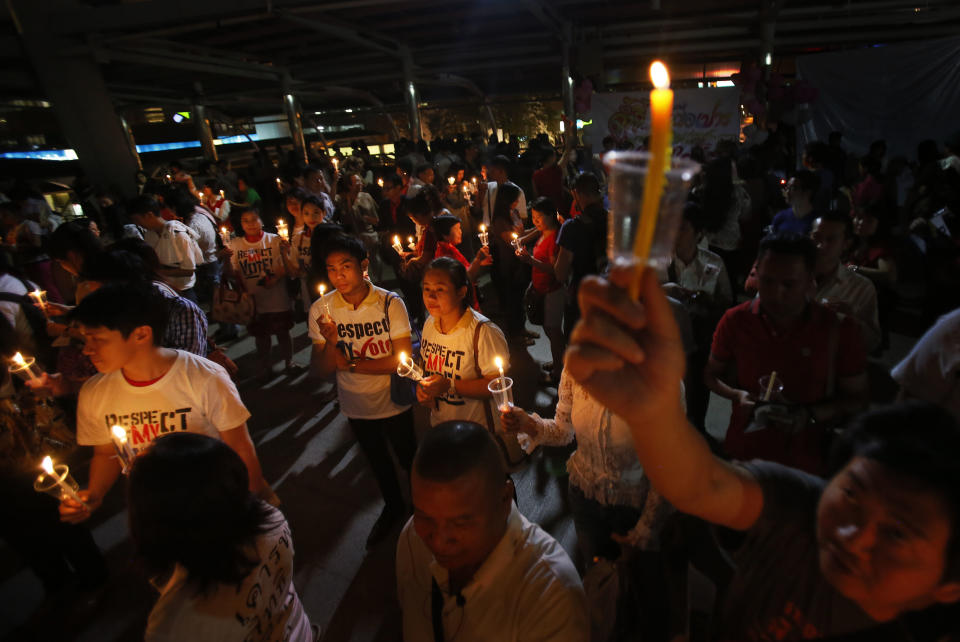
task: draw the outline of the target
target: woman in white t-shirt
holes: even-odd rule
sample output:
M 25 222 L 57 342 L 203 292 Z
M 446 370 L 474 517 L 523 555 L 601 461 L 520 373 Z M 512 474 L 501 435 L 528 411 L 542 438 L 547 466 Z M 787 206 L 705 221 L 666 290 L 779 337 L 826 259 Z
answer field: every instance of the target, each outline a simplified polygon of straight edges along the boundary
M 255 339 L 259 365 L 262 372 L 269 372 L 271 368 L 270 359 L 271 337 L 275 335 L 283 358 L 288 371 L 293 367 L 293 354 L 290 330 L 293 325 L 291 306 L 285 283 L 286 267 L 282 258 L 280 237 L 264 231 L 262 221 L 257 211 L 244 206 L 240 219 L 243 235 L 233 238 L 230 243 L 231 267 L 239 276 L 246 290 L 253 296 L 256 307 L 255 317 L 247 327 L 248 331 Z
M 160 596 L 149 616 L 145 637 L 146 642 L 201 640 L 208 642 L 250 640 L 265 642 L 312 642 L 316 637 L 293 584 L 293 545 L 289 526 L 280 511 L 261 501 L 249 491 L 247 469 L 238 455 L 220 440 L 196 433 L 176 433 L 156 441 L 152 448 L 136 459 L 129 478 L 129 528 L 137 552 L 153 575 Z
M 300 284 L 300 305 L 302 305 L 304 314 L 308 314 L 315 296 L 310 289 L 312 266 L 312 238 L 315 228 L 323 223 L 325 214 L 322 201 L 314 195 L 307 195 L 301 203 L 300 212 L 301 227 L 295 231 L 289 243 L 281 243 L 288 274 L 291 278 L 299 278 Z
M 504 368 L 508 367 L 509 350 L 502 331 L 485 317 L 469 306 L 467 273 L 462 264 L 452 257 L 438 257 L 428 265 L 424 274 L 422 288 L 424 305 L 429 314 L 423 329 L 420 352 L 425 378 L 417 388 L 418 401 L 431 407 L 431 426 L 449 420 L 468 420 L 486 426 L 493 432 L 498 424 L 487 385 L 499 372 L 494 359 L 498 356 L 504 360 Z

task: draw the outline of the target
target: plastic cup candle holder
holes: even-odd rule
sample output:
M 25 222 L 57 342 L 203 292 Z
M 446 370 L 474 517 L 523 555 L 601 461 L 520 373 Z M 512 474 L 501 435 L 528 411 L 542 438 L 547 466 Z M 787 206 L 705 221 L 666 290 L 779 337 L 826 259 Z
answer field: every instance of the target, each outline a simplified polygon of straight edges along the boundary
M 407 246 L 410 251 L 415 251 L 416 247 L 416 241 L 415 237 L 409 235 L 407 240 L 408 242 Z
M 321 317 L 324 317 L 328 319 L 333 319 L 330 313 L 329 304 L 325 297 L 326 293 L 326 285 L 322 283 L 318 285 L 318 291 L 320 298 L 322 302 L 321 311 Z
M 111 436 L 122 466 L 122 472 L 127 475 L 135 458 L 135 454 L 129 442 L 129 437 L 126 429 L 118 425 L 114 425 L 111 429 Z
M 34 491 L 48 494 L 59 500 L 69 498 L 81 504 L 86 505 L 78 495 L 79 486 L 69 473 L 69 467 L 65 464 L 54 465 L 51 457 L 45 456 L 41 464 L 42 472 L 34 482 Z
M 511 244 L 513 247 L 516 254 L 519 254 L 521 248 L 518 234 L 515 232 L 511 234 L 512 238 Z
M 227 227 L 223 226 L 219 229 L 220 235 L 222 241 L 225 246 L 229 244 L 231 239 L 231 234 Z
M 500 376 L 495 378 L 488 383 L 488 388 L 493 398 L 497 409 L 501 411 L 507 411 L 513 407 L 513 395 L 512 390 L 513 382 L 512 378 L 504 376 Z
M 783 380 L 778 375 L 776 371 L 772 371 L 769 375 L 764 375 L 759 378 L 758 382 L 762 401 L 767 402 L 775 395 L 782 395 L 784 388 Z
M 288 227 L 286 223 L 283 219 L 278 219 L 277 224 L 277 232 L 280 237 L 285 241 L 289 241 L 289 231 Z
M 485 225 L 481 224 L 479 229 L 480 229 L 478 236 L 480 240 L 483 247 L 488 247 L 489 243 L 489 233 Z
M 401 352 L 399 355 L 399 360 L 397 368 L 397 373 L 399 376 L 411 379 L 416 382 L 423 380 L 423 373 L 413 360 L 408 358 L 405 352 Z
M 46 318 L 48 314 L 47 305 L 46 291 L 37 289 L 29 293 L 30 298 L 34 301 L 44 314 Z
M 392 247 L 398 254 L 402 254 L 404 250 L 398 235 L 394 235 L 393 240 Z
M 11 360 L 11 364 L 8 368 L 9 372 L 24 381 L 39 381 L 44 371 L 36 364 L 36 358 L 29 356 L 25 357 L 18 351 Z

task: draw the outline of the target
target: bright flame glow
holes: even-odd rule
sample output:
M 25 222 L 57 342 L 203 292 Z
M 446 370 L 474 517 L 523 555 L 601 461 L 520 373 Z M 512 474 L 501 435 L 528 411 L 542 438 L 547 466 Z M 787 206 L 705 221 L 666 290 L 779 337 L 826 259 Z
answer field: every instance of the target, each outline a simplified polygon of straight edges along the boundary
M 13 357 L 13 360 L 18 366 L 23 367 L 27 364 L 26 363 L 21 353 L 17 352 Z
M 499 356 L 495 356 L 494 363 L 495 361 L 495 365 L 502 373 L 503 367 L 503 361 L 501 357 Z
M 449 185 L 453 185 L 454 184 L 456 179 L 452 176 L 450 176 L 449 178 L 448 176 L 448 181 Z
M 405 352 L 400 352 L 399 355 L 399 360 L 401 365 L 406 366 L 406 361 L 407 357 Z
M 318 285 L 318 289 L 320 296 L 324 296 L 325 294 L 326 288 L 325 284 L 320 284 Z
M 656 89 L 667 89 L 670 85 L 670 80 L 669 73 L 666 66 L 661 61 L 657 60 L 652 63 L 650 67 L 650 78 Z
M 52 460 L 50 456 L 45 456 L 41 463 L 41 467 L 47 474 L 52 475 L 54 474 L 54 469 Z
M 118 425 L 114 425 L 111 427 L 111 431 L 114 438 L 122 444 L 125 444 L 127 441 L 127 434 L 125 429 Z
M 415 239 L 414 238 L 413 236 L 408 236 L 408 243 L 413 243 Z
M 480 227 L 480 232 L 485 232 L 486 230 L 486 226 L 483 224 L 481 224 Z

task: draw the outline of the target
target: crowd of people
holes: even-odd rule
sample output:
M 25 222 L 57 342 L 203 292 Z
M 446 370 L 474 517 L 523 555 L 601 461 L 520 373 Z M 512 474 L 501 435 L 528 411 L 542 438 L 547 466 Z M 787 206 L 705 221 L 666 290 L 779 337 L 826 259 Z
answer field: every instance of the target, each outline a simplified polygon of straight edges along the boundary
M 610 138 L 599 155 L 570 143 L 558 151 L 545 134 L 520 145 L 466 136 L 418 144 L 400 140 L 390 164 L 355 145 L 352 155 L 275 159 L 260 150 L 242 174 L 225 162 L 163 166 L 140 182 L 135 199 L 91 190 L 82 216 L 64 222 L 29 185 L 14 185 L 1 205 L 4 236 L 0 282 L 1 353 L 35 356 L 38 374 L 21 382 L 5 369 L 0 395 L 0 532 L 53 595 L 69 582 L 93 589 L 107 580 L 106 566 L 85 524 L 121 476 L 126 476 L 130 535 L 160 594 L 147 622 L 146 640 L 315 640 L 319 636 L 293 585 L 294 540 L 279 497 L 266 481 L 247 424 L 251 416 L 235 384 L 239 369 L 221 347 L 246 334 L 255 338 L 257 378 L 283 372 L 326 380 L 375 479 L 385 504 L 366 541 L 371 548 L 397 534 L 396 579 L 404 640 L 586 640 L 669 639 L 683 605 L 669 561 L 687 560 L 715 581 L 719 598 L 711 635 L 723 640 L 848 639 L 937 639 L 956 628 L 950 607 L 960 600 L 960 472 L 960 244 L 960 140 L 920 143 L 915 163 L 886 158 L 882 140 L 860 159 L 845 152 L 838 133 L 804 148 L 801 168 L 788 167 L 777 135 L 749 148 L 727 141 L 692 154 L 702 165 L 683 210 L 672 257 L 662 270 L 629 271 L 607 265 L 607 155 L 619 146 Z M 578 543 L 572 555 L 524 515 L 511 478 L 539 447 L 566 447 L 570 505 Z M 511 382 L 553 394 L 552 415 L 493 399 L 511 363 L 543 334 L 551 353 L 535 380 Z M 67 452 L 75 445 L 93 448 L 78 494 L 55 501 L 32 490 L 40 453 Z M 896 400 L 870 385 L 870 370 L 908 318 L 931 327 L 890 374 L 901 390 Z M 731 402 L 723 439 L 706 431 L 711 394 Z M 308 364 L 296 360 L 290 330 L 304 321 L 312 345 Z M 710 552 L 726 548 L 733 554 L 730 569 L 719 569 Z M 641 303 L 625 294 L 641 278 Z M 636 599 L 640 615 L 613 607 Z

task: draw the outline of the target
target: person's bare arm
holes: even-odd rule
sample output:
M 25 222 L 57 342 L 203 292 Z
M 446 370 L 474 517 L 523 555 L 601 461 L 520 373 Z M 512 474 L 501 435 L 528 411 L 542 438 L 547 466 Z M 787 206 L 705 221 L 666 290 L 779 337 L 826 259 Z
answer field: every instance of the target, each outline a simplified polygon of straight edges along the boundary
M 611 271 L 610 281 L 595 277 L 585 279 L 578 292 L 583 317 L 574 330 L 566 358 L 566 369 L 596 400 L 629 423 L 638 457 L 654 488 L 678 509 L 716 524 L 742 530 L 750 528 L 760 516 L 764 504 L 760 484 L 746 470 L 716 458 L 710 451 L 705 439 L 689 424 L 679 401 L 685 363 L 682 340 L 670 306 L 652 270 L 644 270 L 641 289 L 643 304 L 630 300 L 625 292 L 633 275 L 631 271 L 617 268 Z
M 569 277 L 572 271 L 572 265 L 573 253 L 562 246 L 558 248 L 558 252 L 554 266 L 554 276 L 559 282 L 564 283 Z
M 232 448 L 243 461 L 247 468 L 249 480 L 249 490 L 259 496 L 271 494 L 269 486 L 263 477 L 261 466 L 253 443 L 249 434 L 246 423 L 238 427 L 220 432 L 221 440 Z
M 749 391 L 737 388 L 725 382 L 724 377 L 728 376 L 732 364 L 719 360 L 711 353 L 703 374 L 704 383 L 711 391 L 729 400 L 737 402 L 744 407 L 754 405 L 754 400 Z
M 89 518 L 93 511 L 99 508 L 105 496 L 115 483 L 121 472 L 121 466 L 117 458 L 115 449 L 112 444 L 94 445 L 94 455 L 90 464 L 89 482 L 87 488 L 78 492 L 86 507 L 68 498 L 62 500 L 59 509 L 61 521 L 74 524 L 82 522 Z
M 356 365 L 354 372 L 360 374 L 390 374 L 396 372 L 399 361 L 399 352 L 405 352 L 409 360 L 412 353 L 412 339 L 408 336 L 406 337 L 392 339 L 393 345 L 393 354 L 386 358 L 359 361 Z

